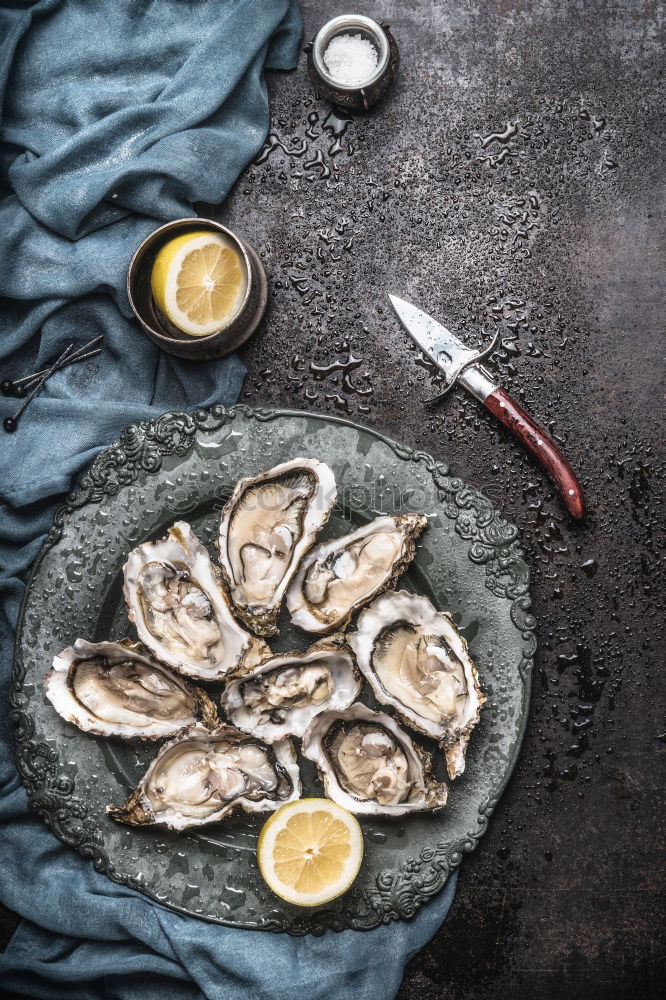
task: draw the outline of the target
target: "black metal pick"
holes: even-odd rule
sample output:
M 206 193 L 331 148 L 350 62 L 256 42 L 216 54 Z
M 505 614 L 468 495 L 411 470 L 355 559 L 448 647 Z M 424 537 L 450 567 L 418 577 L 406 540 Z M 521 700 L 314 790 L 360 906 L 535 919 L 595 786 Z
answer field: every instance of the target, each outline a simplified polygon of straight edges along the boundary
M 0 392 L 8 396 L 23 397 L 27 395 L 42 376 L 49 371 L 48 367 L 39 371 L 15 380 L 5 379 L 0 382 Z M 101 349 L 91 350 L 103 340 L 103 336 L 98 336 L 72 353 L 63 363 L 59 364 L 56 370 L 66 367 L 74 363 L 88 359 L 100 353 Z
M 7 417 L 3 422 L 4 430 L 8 433 L 13 433 L 17 428 L 19 419 L 31 401 L 37 394 L 49 377 L 56 371 L 59 366 L 69 355 L 73 347 L 73 343 L 70 343 L 57 360 L 42 376 L 23 403 L 17 412 L 13 417 Z

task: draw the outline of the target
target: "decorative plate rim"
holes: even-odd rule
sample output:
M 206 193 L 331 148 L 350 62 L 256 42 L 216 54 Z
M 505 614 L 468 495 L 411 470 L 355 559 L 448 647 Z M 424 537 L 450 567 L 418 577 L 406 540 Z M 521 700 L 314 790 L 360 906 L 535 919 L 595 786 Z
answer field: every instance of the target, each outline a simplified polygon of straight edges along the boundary
M 529 717 L 532 672 L 536 645 L 536 620 L 531 612 L 530 573 L 518 540 L 518 529 L 502 517 L 487 497 L 458 478 L 449 476 L 448 464 L 436 461 L 429 453 L 403 445 L 378 431 L 342 417 L 303 410 L 254 408 L 241 403 L 228 408 L 218 404 L 208 409 L 166 412 L 158 417 L 126 426 L 116 441 L 99 453 L 54 515 L 54 521 L 29 575 L 16 630 L 10 717 L 15 726 L 16 760 L 31 806 L 57 837 L 92 863 L 99 872 L 173 910 L 227 926 L 303 935 L 348 929 L 367 930 L 394 920 L 413 918 L 419 908 L 442 889 L 451 872 L 460 865 L 463 855 L 475 850 L 516 767 Z M 522 640 L 522 655 L 518 666 L 522 690 L 519 725 L 497 793 L 479 803 L 476 828 L 452 842 L 423 848 L 418 857 L 410 857 L 396 870 L 379 871 L 374 889 L 365 891 L 351 907 L 260 918 L 255 925 L 204 915 L 195 915 L 184 907 L 158 900 L 155 894 L 128 875 L 117 872 L 82 801 L 72 796 L 73 781 L 58 774 L 59 751 L 34 739 L 34 725 L 30 714 L 22 709 L 20 698 L 25 671 L 22 654 L 25 620 L 34 580 L 46 555 L 61 538 L 65 519 L 75 510 L 108 496 L 133 483 L 141 472 L 156 473 L 166 455 L 185 455 L 193 448 L 196 433 L 214 432 L 239 416 L 264 422 L 283 417 L 305 418 L 340 424 L 368 434 L 387 445 L 400 460 L 425 463 L 444 513 L 455 522 L 454 529 L 463 540 L 469 541 L 468 558 L 486 568 L 485 585 L 495 597 L 511 600 L 510 617 Z M 68 813 L 62 810 L 64 799 L 68 804 Z

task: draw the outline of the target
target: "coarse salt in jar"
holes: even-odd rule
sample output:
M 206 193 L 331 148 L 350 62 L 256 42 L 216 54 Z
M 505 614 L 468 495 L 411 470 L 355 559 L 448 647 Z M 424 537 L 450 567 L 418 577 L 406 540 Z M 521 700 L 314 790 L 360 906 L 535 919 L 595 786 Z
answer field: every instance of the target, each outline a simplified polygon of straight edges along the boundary
M 365 112 L 380 99 L 389 87 L 398 69 L 399 57 L 397 44 L 387 25 L 381 24 L 363 15 L 346 14 L 332 19 L 321 28 L 307 49 L 309 72 L 318 92 L 325 98 L 348 111 Z

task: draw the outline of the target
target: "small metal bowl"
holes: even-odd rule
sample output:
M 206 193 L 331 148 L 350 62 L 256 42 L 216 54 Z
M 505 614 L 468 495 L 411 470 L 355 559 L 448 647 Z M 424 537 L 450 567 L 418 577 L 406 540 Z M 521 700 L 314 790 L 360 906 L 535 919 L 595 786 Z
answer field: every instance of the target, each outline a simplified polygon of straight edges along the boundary
M 306 48 L 309 74 L 320 96 L 349 111 L 356 112 L 366 112 L 383 96 L 396 75 L 399 65 L 399 53 L 397 44 L 387 25 L 381 24 L 364 15 L 346 14 L 334 18 L 325 24 Z M 345 85 L 336 80 L 327 70 L 323 57 L 329 43 L 335 36 L 350 33 L 359 34 L 373 44 L 378 53 L 378 64 L 374 74 L 361 84 Z
M 169 354 L 193 360 L 208 360 L 229 354 L 245 342 L 256 329 L 265 311 L 268 298 L 267 278 L 259 256 L 251 246 L 220 223 L 203 218 L 189 218 L 168 223 L 158 228 L 141 243 L 130 262 L 127 280 L 127 292 L 130 305 L 143 329 L 150 339 Z M 206 336 L 191 336 L 173 326 L 157 309 L 151 291 L 151 274 L 156 255 L 166 242 L 186 232 L 201 229 L 223 234 L 234 243 L 244 261 L 247 277 L 247 289 L 242 305 L 229 324 L 221 330 Z

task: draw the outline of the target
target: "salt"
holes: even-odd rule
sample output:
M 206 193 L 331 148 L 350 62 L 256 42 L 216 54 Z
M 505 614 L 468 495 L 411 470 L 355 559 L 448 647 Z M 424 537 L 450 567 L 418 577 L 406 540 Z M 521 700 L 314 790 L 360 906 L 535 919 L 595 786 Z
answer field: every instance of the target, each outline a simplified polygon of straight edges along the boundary
M 369 79 L 376 70 L 378 63 L 378 52 L 371 42 L 359 34 L 339 34 L 334 37 L 328 45 L 323 57 L 327 70 L 338 83 L 345 85 L 360 85 Z

